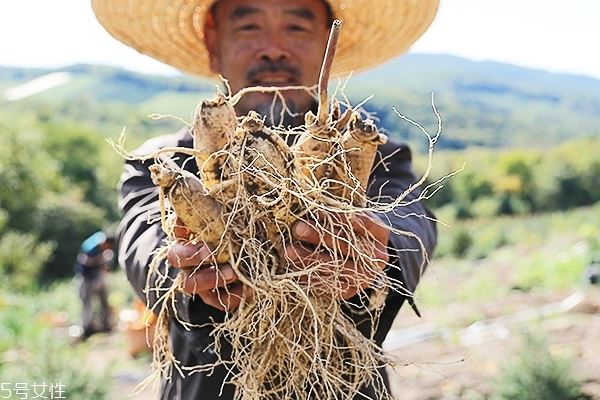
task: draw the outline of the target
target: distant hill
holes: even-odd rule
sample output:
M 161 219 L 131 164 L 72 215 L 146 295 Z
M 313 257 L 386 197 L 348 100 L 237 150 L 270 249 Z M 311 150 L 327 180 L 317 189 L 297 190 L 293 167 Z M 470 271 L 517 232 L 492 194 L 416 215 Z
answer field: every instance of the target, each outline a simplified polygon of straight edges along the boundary
M 351 77 L 345 92 L 355 104 L 371 94 L 375 96 L 366 106 L 381 119 L 382 124 L 395 137 L 413 142 L 420 140 L 417 131 L 397 118 L 391 107 L 422 123 L 430 130 L 435 131 L 436 121 L 430 107 L 430 93 L 434 92 L 437 107 L 443 118 L 444 134 L 439 146 L 447 148 L 463 148 L 473 146 L 500 147 L 552 145 L 574 136 L 600 136 L 600 81 L 587 77 L 552 73 L 493 62 L 479 62 L 443 55 L 407 55 L 377 68 Z M 166 77 L 146 75 L 109 67 L 88 65 L 76 65 L 58 70 L 30 69 L 0 67 L 0 101 L 4 110 L 41 113 L 43 118 L 55 118 L 87 124 L 104 135 L 114 137 L 124 124 L 137 135 L 147 136 L 167 132 L 182 124 L 174 121 L 149 121 L 146 116 L 151 113 L 173 114 L 189 120 L 197 101 L 214 93 L 216 82 L 187 76 Z M 12 102 L 1 101 L 6 90 L 46 74 L 60 71 L 68 73 L 70 78 L 67 82 L 34 95 Z
M 434 120 L 426 106 L 430 93 L 434 91 L 437 107 L 442 115 L 445 130 L 443 140 L 447 146 L 463 147 L 475 145 L 494 146 L 511 146 L 550 145 L 575 136 L 600 136 L 600 81 L 589 77 L 552 73 L 493 62 L 476 62 L 456 57 L 440 55 L 408 55 L 354 78 L 348 86 L 353 97 L 372 92 L 378 109 L 385 110 L 394 104 L 401 112 L 421 121 L 428 121 L 430 127 Z M 384 119 L 386 126 L 394 125 L 395 116 L 385 112 Z M 407 137 L 406 131 L 401 128 L 400 133 Z
M 189 120 L 195 106 L 200 99 L 212 95 L 215 87 L 215 82 L 185 76 L 175 77 L 153 76 L 110 67 L 93 65 L 75 65 L 59 69 L 25 69 L 0 67 L 0 110 L 19 113 L 35 113 L 39 119 L 61 122 L 73 122 L 86 125 L 96 130 L 103 136 L 117 137 L 124 126 L 135 136 L 147 137 L 166 133 L 181 127 L 181 122 L 173 120 L 153 121 L 148 118 L 148 114 L 157 113 L 172 114 Z M 40 77 L 44 77 L 59 71 L 68 74 L 69 78 L 66 83 L 16 101 L 9 102 L 5 100 L 6 94 L 16 87 Z

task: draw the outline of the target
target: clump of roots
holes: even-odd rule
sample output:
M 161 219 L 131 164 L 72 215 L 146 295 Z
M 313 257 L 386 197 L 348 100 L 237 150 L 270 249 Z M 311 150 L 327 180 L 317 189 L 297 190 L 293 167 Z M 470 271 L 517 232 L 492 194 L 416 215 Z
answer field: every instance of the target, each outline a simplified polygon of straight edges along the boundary
M 307 114 L 306 124 L 295 133 L 299 135 L 295 145 L 290 146 L 281 138 L 290 133 L 281 128 L 266 127 L 259 115 L 253 113 L 242 118 L 235 117 L 233 106 L 240 94 L 229 97 L 219 94 L 215 100 L 206 100 L 200 105 L 192 127 L 197 148 L 170 148 L 145 156 L 157 160 L 152 169 L 154 181 L 160 189 L 164 230 L 170 236 L 166 247 L 157 251 L 149 276 L 158 275 L 161 282 L 148 282 L 148 291 L 160 286 L 157 330 L 154 341 L 154 365 L 158 374 L 168 377 L 174 367 L 182 374 L 211 370 L 220 364 L 230 371 L 227 383 L 235 384 L 237 399 L 313 398 L 328 399 L 352 399 L 365 384 L 376 388 L 376 398 L 389 398 L 377 369 L 389 363 L 371 337 L 375 329 L 365 335 L 358 330 L 356 320 L 364 320 L 375 328 L 388 290 L 403 290 L 401 282 L 392 281 L 384 271 L 397 265 L 387 265 L 372 252 L 377 240 L 360 224 L 359 214 L 383 215 L 400 212 L 407 195 L 424 182 L 425 176 L 399 198 L 380 202 L 366 200 L 366 187 L 378 145 L 386 141 L 372 121 L 362 119 L 358 111 L 351 108 L 341 114 L 337 100 L 330 106 L 326 93 L 328 73 L 326 60 L 319 86 L 319 114 Z M 183 221 L 193 230 L 190 241 L 209 243 L 215 250 L 215 257 L 197 269 L 228 261 L 244 286 L 246 295 L 237 309 L 226 314 L 225 322 L 213 325 L 214 345 L 218 359 L 214 364 L 182 367 L 173 357 L 168 342 L 168 318 L 176 318 L 186 327 L 194 327 L 177 314 L 174 297 L 183 291 L 182 273 L 164 290 L 168 277 L 157 268 L 165 260 L 166 248 L 177 240 L 174 234 L 175 223 Z M 292 242 L 291 226 L 297 221 L 304 221 L 323 233 L 322 244 L 310 249 L 303 263 L 289 261 L 286 246 Z M 179 169 L 164 154 L 175 151 L 193 156 L 198 164 L 199 177 Z M 341 299 L 350 284 L 361 289 L 351 303 Z M 422 190 L 421 198 L 430 195 L 439 181 Z M 430 154 L 437 139 L 421 128 L 429 139 Z M 415 235 L 389 227 L 394 234 Z M 230 346 L 231 354 L 223 356 L 221 350 Z M 219 142 L 218 147 L 207 150 L 206 146 Z M 351 262 L 356 268 L 340 268 Z

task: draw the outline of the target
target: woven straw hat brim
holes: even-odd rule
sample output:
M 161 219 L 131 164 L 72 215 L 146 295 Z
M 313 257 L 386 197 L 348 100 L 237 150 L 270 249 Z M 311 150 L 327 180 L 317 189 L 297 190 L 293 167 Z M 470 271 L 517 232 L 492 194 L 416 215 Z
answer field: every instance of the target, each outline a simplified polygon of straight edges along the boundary
M 206 14 L 215 0 L 92 0 L 92 7 L 99 21 L 113 37 L 140 52 L 172 66 L 182 71 L 201 76 L 215 76 L 214 72 L 210 70 L 207 50 L 204 44 L 203 30 Z M 363 70 L 380 64 L 406 51 L 426 30 L 434 19 L 440 0 L 328 0 L 335 17 L 344 21 L 332 71 L 334 75 Z

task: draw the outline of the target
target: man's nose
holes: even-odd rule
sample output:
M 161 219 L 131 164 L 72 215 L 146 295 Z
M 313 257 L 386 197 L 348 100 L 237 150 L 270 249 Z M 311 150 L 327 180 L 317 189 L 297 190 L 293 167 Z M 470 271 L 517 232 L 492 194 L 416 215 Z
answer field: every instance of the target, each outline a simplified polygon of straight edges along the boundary
M 272 62 L 284 61 L 290 59 L 290 54 L 286 45 L 283 38 L 279 35 L 273 32 L 266 36 L 262 46 L 261 47 L 258 55 L 261 60 Z

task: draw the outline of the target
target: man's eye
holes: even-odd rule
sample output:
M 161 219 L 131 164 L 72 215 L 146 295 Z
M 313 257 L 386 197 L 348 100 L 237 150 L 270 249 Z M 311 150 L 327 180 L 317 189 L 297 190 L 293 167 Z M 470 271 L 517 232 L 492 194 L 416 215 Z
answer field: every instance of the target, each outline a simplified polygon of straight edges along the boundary
M 258 30 L 259 28 L 260 27 L 256 24 L 252 24 L 244 24 L 237 28 L 238 31 L 246 32 Z
M 308 30 L 307 28 L 301 25 L 296 24 L 292 24 L 288 26 L 288 30 L 294 32 L 307 32 Z

